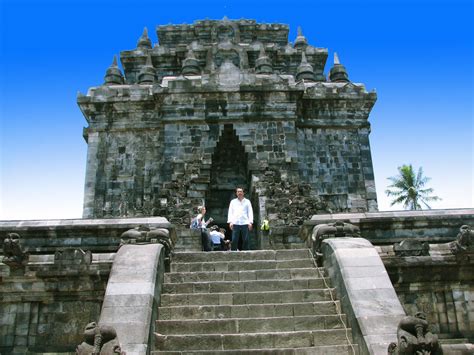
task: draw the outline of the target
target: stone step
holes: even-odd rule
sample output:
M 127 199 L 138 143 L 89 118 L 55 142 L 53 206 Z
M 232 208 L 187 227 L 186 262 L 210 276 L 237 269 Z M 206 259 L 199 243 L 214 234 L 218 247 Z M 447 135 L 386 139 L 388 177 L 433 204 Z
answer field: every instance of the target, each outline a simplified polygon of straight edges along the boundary
M 359 350 L 357 345 L 330 345 L 328 346 L 302 347 L 300 348 L 284 348 L 274 349 L 262 348 L 239 350 L 213 350 L 211 354 L 220 355 L 218 354 L 227 355 L 248 355 L 252 354 L 277 355 L 359 355 Z M 150 353 L 153 355 L 163 354 L 166 355 L 176 355 L 199 354 L 210 354 L 208 350 L 190 350 L 186 351 L 155 351 Z
M 221 281 L 199 282 L 169 283 L 163 283 L 163 294 L 178 294 L 201 293 L 216 293 L 239 292 L 279 291 L 285 290 L 320 289 L 325 287 L 324 279 L 320 278 L 305 278 L 307 279 L 287 280 L 262 280 L 240 281 Z
M 345 329 L 326 329 L 323 330 L 279 332 L 232 334 L 207 334 L 177 335 L 164 335 L 155 333 L 156 345 L 157 350 L 162 350 L 166 351 L 173 350 L 205 350 L 209 351 L 222 350 L 244 349 L 283 348 L 305 348 L 314 346 L 331 345 L 339 345 L 350 344 Z
M 297 316 L 308 315 L 306 316 L 317 315 L 336 314 L 340 309 L 340 305 L 339 301 L 321 301 L 317 302 L 285 303 L 252 304 L 246 305 L 199 305 L 159 307 L 159 320 L 202 319 L 214 319 L 264 317 Z
M 226 281 L 239 281 L 262 280 L 275 280 L 298 279 L 306 278 L 310 277 L 319 278 L 321 272 L 324 276 L 324 271 L 320 267 L 320 272 L 315 267 L 310 268 L 305 268 L 257 270 L 242 271 L 214 272 L 173 272 L 165 274 L 165 283 L 190 282 Z
M 180 243 L 175 245 L 174 249 L 172 250 L 175 252 L 186 252 L 193 251 L 197 252 L 202 250 L 202 248 L 201 243 L 187 242 L 183 241 Z
M 327 301 L 331 300 L 331 291 L 335 297 L 335 289 L 304 289 L 302 290 L 270 291 L 254 292 L 240 292 L 218 293 L 195 293 L 173 294 L 162 294 L 161 299 L 161 306 L 207 305 L 233 305 L 256 304 L 283 303 L 291 303 L 310 302 Z
M 190 272 L 213 271 L 245 271 L 252 270 L 275 269 L 304 268 L 309 268 L 314 267 L 312 260 L 308 258 L 304 259 L 275 260 L 239 261 L 225 261 L 193 262 L 183 262 L 179 263 L 175 262 L 171 262 L 171 272 Z M 211 252 L 207 254 L 222 253 L 219 252 Z M 227 252 L 221 252 L 227 254 L 230 254 Z
M 275 250 L 285 250 L 298 249 L 302 249 L 306 247 L 306 245 L 304 242 L 290 243 L 286 243 L 274 242 L 270 247 Z
M 160 320 L 156 321 L 156 332 L 165 335 L 190 334 L 226 334 L 249 333 L 276 332 L 305 331 L 310 330 L 333 329 L 339 329 L 344 327 L 342 321 L 347 322 L 345 318 L 338 315 L 325 315 L 313 316 L 294 316 L 280 317 L 258 318 L 239 318 L 217 319 L 210 320 L 206 319 L 192 320 Z
M 261 260 L 278 260 L 301 259 L 311 257 L 310 252 L 308 248 L 304 249 L 278 250 L 258 250 L 233 252 L 229 251 L 201 252 L 178 252 L 173 254 L 172 263 L 191 262 L 207 262 L 211 261 L 215 262 L 220 261 L 238 261 Z

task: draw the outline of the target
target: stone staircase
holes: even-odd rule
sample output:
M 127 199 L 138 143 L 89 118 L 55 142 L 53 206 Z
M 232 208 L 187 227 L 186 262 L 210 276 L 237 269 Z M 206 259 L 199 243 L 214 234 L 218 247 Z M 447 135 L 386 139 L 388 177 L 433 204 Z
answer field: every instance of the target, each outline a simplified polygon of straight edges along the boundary
M 338 314 L 339 302 L 331 300 L 334 290 L 326 286 L 312 260 L 308 249 L 292 250 L 251 251 L 241 252 L 189 252 L 175 253 L 171 265 L 171 272 L 165 275 L 155 334 L 156 350 L 151 354 L 188 354 L 192 353 L 235 354 L 358 354 L 357 345 L 351 345 L 351 331 L 344 328 L 345 317 Z

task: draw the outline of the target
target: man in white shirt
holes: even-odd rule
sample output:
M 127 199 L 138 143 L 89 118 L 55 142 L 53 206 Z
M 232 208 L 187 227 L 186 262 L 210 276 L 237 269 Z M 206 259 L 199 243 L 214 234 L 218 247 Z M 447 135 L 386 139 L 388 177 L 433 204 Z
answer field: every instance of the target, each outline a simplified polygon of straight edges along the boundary
M 228 220 L 229 226 L 232 231 L 232 250 L 237 250 L 239 239 L 242 236 L 242 250 L 249 250 L 249 233 L 252 229 L 253 223 L 253 212 L 251 203 L 248 199 L 244 198 L 244 189 L 237 186 L 236 191 L 237 198 L 234 198 L 230 203 L 228 213 Z

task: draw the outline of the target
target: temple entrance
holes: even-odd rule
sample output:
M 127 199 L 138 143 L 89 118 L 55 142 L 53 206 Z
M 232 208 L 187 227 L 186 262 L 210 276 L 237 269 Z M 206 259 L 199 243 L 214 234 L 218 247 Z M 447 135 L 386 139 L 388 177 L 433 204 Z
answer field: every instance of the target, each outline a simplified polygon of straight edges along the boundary
M 250 199 L 249 192 L 247 161 L 248 159 L 243 146 L 231 124 L 225 124 L 222 132 L 212 157 L 209 192 L 207 202 L 209 216 L 213 217 L 216 224 L 222 227 L 227 227 L 227 216 L 229 203 L 235 196 L 235 187 L 242 186 L 246 193 L 246 197 Z

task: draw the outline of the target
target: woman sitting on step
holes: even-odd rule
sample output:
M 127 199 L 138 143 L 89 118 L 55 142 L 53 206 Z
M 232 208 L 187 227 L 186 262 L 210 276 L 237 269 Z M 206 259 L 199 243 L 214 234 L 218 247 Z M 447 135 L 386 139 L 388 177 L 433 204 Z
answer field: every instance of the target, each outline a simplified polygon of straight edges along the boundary
M 212 251 L 212 242 L 211 237 L 209 231 L 207 227 L 214 219 L 210 218 L 206 221 L 204 217 L 206 213 L 206 206 L 197 206 L 198 215 L 192 219 L 190 227 L 192 229 L 201 229 L 202 246 L 203 250 L 207 252 L 208 251 Z

